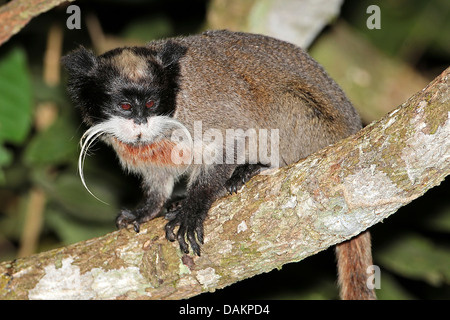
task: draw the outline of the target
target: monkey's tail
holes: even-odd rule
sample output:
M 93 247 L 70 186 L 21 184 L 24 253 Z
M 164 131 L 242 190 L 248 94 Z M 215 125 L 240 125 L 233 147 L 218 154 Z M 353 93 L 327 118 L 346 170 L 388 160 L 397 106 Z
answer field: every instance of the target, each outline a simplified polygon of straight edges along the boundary
M 338 281 L 340 288 L 340 297 L 344 300 L 376 300 L 376 295 L 374 290 L 369 288 L 367 281 L 370 274 L 367 274 L 367 268 L 373 264 L 371 250 L 371 240 L 369 231 L 365 231 L 357 236 L 336 246 L 336 251 L 338 270 Z

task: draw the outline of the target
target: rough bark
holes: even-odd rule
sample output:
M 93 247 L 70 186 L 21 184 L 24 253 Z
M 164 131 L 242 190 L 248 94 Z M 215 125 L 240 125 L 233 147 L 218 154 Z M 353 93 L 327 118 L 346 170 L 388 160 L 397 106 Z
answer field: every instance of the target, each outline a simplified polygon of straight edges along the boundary
M 53 8 L 62 3 L 75 0 L 14 0 L 0 7 L 0 45 L 7 41 L 11 37 L 18 32 L 34 17 Z
M 192 297 L 206 291 L 211 291 L 304 258 L 350 238 L 386 218 L 442 181 L 450 172 L 450 96 L 449 91 L 450 67 L 423 90 L 380 120 L 371 124 L 356 134 L 320 151 L 297 163 L 274 171 L 269 175 L 260 175 L 251 180 L 239 194 L 223 198 L 214 204 L 205 223 L 205 242 L 201 257 L 181 255 L 177 244 L 168 242 L 163 233 L 164 219 L 157 219 L 142 226 L 139 235 L 130 230 L 123 230 L 66 247 L 0 264 L 0 298 L 7 299 L 130 299 L 134 298 L 155 299 L 175 299 Z

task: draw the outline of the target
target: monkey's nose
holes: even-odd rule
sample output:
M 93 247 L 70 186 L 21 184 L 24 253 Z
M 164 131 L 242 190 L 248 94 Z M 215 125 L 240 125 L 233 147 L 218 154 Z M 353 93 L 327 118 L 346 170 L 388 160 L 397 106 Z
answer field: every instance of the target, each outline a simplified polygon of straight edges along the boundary
M 147 122 L 147 118 L 145 117 L 135 117 L 134 119 L 133 117 L 133 121 L 136 125 L 140 125 L 148 123 Z

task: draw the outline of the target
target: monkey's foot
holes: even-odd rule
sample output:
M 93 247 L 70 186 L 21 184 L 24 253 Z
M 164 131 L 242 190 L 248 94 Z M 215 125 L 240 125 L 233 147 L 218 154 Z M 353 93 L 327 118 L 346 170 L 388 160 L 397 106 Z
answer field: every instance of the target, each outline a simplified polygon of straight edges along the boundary
M 259 164 L 244 164 L 236 167 L 232 175 L 225 183 L 225 187 L 227 191 L 231 194 L 236 193 L 254 176 L 259 173 L 263 165 Z
M 191 213 L 187 208 L 185 201 L 180 201 L 183 203 L 178 203 L 177 206 L 166 214 L 166 219 L 170 220 L 165 227 L 166 237 L 169 241 L 173 241 L 177 240 L 183 253 L 189 253 L 189 246 L 186 242 L 186 237 L 194 253 L 200 256 L 200 245 L 203 244 L 203 220 L 202 215 L 197 212 Z M 174 230 L 177 226 L 179 227 L 177 233 L 175 234 Z

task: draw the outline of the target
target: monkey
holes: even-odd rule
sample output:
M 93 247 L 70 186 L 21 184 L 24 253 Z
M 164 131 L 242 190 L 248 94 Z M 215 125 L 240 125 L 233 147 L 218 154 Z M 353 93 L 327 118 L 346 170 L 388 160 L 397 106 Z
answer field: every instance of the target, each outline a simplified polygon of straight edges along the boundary
M 359 115 L 343 91 L 321 66 L 302 49 L 293 44 L 263 35 L 215 29 L 198 34 L 153 41 L 144 46 L 115 48 L 98 56 L 82 46 L 63 57 L 62 62 L 68 72 L 68 92 L 88 128 L 83 137 L 79 164 L 82 181 L 85 186 L 82 169 L 86 152 L 94 141 L 99 139 L 114 148 L 123 169 L 142 177 L 143 202 L 132 210 L 122 209 L 115 220 L 118 229 L 130 227 L 139 232 L 141 224 L 162 215 L 164 208 L 170 207 L 166 213 L 165 237 L 170 241 L 178 241 L 181 252 L 188 254 L 192 248 L 193 253 L 200 256 L 204 237 L 203 224 L 213 202 L 229 193 L 236 193 L 249 179 L 267 169 L 291 164 L 360 130 L 362 126 Z M 375 299 L 375 293 L 366 286 L 366 269 L 372 262 L 369 232 L 337 245 L 338 279 L 342 299 Z M 186 196 L 175 205 L 170 201 L 174 186 L 183 176 L 186 180 Z M 277 130 L 278 137 L 265 142 L 254 138 L 269 129 Z M 250 152 L 252 148 L 271 148 L 271 157 L 256 157 Z M 201 135 L 209 132 L 209 139 L 191 141 L 196 129 Z M 220 136 L 225 137 L 231 128 L 236 134 L 224 143 Z

